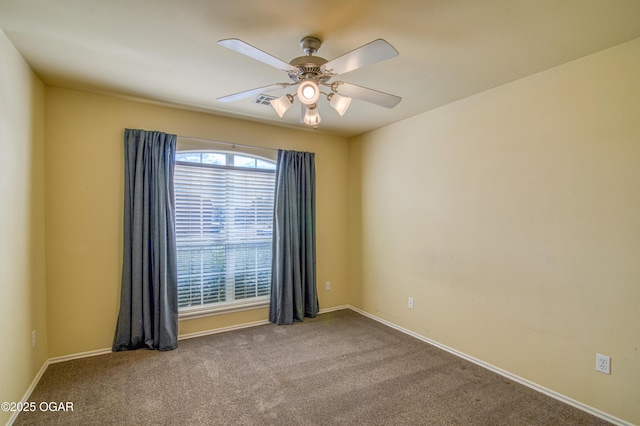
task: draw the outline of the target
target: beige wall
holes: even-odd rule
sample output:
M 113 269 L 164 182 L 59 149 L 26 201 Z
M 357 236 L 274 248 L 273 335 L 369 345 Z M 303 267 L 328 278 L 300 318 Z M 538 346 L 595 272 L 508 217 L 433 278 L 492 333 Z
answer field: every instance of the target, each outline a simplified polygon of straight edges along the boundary
M 20 401 L 34 378 L 47 359 L 46 298 L 45 280 L 44 175 L 44 104 L 45 88 L 18 53 L 2 31 L 0 31 L 0 198 L 0 290 L 0 334 L 2 341 L 0 345 L 0 401 Z M 0 411 L 0 424 L 6 423 L 12 413 Z M 37 347 L 32 349 L 31 334 L 34 329 L 37 334 Z
M 281 128 L 257 123 L 58 88 L 47 88 L 46 115 L 47 157 L 46 161 L 47 225 L 47 265 L 49 358 L 111 347 L 118 312 L 122 258 L 123 165 L 123 132 L 126 127 L 156 130 L 198 138 L 258 146 L 316 152 L 317 183 L 317 274 L 321 309 L 348 304 L 347 215 L 348 188 L 344 184 L 348 179 L 348 142 L 344 139 L 315 132 Z M 179 333 L 184 334 L 268 319 L 267 309 L 255 310 L 179 322 Z M 332 283 L 332 291 L 325 292 L 323 283 L 329 279 Z
M 615 416 L 640 425 L 640 111 L 640 39 L 604 51 L 392 125 L 353 140 L 350 147 L 351 188 L 362 189 L 350 203 L 351 235 L 360 241 L 351 243 L 353 284 L 358 308 Z M 611 356 L 612 373 L 608 376 L 595 371 L 595 352 Z M 415 310 L 407 309 L 407 297 L 415 297 Z

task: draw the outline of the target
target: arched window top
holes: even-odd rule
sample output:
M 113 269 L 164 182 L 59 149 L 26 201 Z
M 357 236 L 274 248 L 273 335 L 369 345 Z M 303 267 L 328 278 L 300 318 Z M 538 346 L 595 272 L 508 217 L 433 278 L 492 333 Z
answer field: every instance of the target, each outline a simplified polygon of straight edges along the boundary
M 205 165 L 222 166 L 244 168 L 268 170 L 276 170 L 276 164 L 274 161 L 260 157 L 244 153 L 240 154 L 232 152 L 218 151 L 180 151 L 176 153 L 176 161 L 180 163 L 201 164 Z

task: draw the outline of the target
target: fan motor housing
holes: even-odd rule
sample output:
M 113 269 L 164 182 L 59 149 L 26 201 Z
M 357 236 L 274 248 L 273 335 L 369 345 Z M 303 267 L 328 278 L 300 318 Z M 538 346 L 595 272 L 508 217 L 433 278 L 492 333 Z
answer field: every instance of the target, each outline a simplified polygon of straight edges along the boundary
M 295 73 L 289 73 L 289 77 L 295 82 L 305 79 L 311 79 L 318 81 L 325 82 L 332 77 L 323 73 L 321 66 L 328 62 L 326 59 L 320 57 L 308 55 L 310 56 L 303 56 L 293 59 L 289 64 L 295 67 L 299 70 Z

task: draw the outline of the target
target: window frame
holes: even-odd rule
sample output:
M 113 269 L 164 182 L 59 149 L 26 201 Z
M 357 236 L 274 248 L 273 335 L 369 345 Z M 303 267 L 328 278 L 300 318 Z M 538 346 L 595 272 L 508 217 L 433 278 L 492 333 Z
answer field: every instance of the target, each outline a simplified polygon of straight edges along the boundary
M 226 155 L 226 165 L 193 162 L 185 161 L 180 161 L 176 158 L 176 165 L 202 167 L 209 167 L 221 169 L 227 169 L 253 171 L 257 170 L 266 173 L 274 173 L 274 193 L 275 187 L 276 159 L 260 155 L 253 152 L 231 151 L 225 149 L 207 148 L 193 148 L 180 149 L 176 150 L 176 157 L 180 154 L 191 153 L 213 153 Z M 270 300 L 270 295 L 266 295 L 243 299 L 223 302 L 219 302 L 193 306 L 181 307 L 178 308 L 178 320 L 194 319 L 216 315 L 268 307 Z M 259 160 L 274 165 L 273 169 L 269 168 L 253 167 L 234 166 L 234 155 L 254 158 L 257 166 Z

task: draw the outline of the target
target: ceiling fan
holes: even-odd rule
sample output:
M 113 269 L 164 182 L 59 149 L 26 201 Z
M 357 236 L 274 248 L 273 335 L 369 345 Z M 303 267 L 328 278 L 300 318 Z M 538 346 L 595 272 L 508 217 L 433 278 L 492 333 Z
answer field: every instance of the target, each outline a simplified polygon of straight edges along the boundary
M 301 122 L 311 126 L 317 126 L 321 120 L 317 107 L 317 103 L 321 95 L 325 96 L 332 107 L 342 116 L 349 107 L 352 97 L 387 108 L 393 108 L 403 99 L 397 96 L 342 81 L 329 82 L 333 77 L 382 61 L 398 56 L 397 50 L 383 39 L 377 39 L 330 61 L 314 55 L 321 46 L 321 42 L 317 37 L 306 36 L 299 43 L 306 55 L 295 58 L 287 63 L 241 40 L 233 38 L 217 41 L 220 45 L 284 71 L 288 73 L 291 83 L 277 83 L 217 98 L 222 102 L 231 102 L 255 96 L 278 89 L 297 86 L 295 93 L 283 95 L 279 98 L 271 100 L 270 104 L 281 118 L 293 103 L 295 95 L 301 103 Z M 322 86 L 330 91 L 326 93 L 321 91 Z

